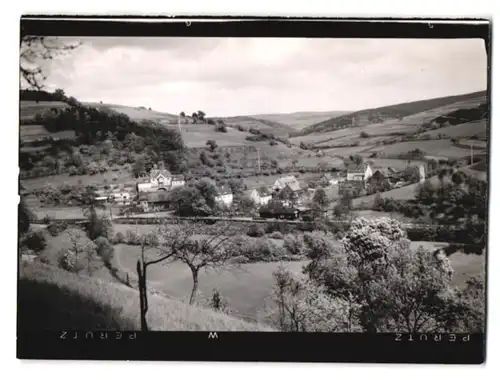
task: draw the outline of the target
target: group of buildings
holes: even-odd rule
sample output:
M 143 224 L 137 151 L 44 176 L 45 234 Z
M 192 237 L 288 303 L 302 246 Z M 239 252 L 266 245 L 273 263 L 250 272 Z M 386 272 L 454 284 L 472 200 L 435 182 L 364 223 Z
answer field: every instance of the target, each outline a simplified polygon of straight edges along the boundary
M 97 201 L 110 201 L 119 205 L 130 205 L 135 204 L 145 212 L 152 211 L 164 208 L 168 203 L 168 193 L 173 189 L 185 186 L 185 179 L 183 175 L 173 175 L 160 164 L 154 166 L 147 177 L 142 177 L 134 189 L 119 189 L 107 194 L 99 194 Z M 245 196 L 253 201 L 256 206 L 265 206 L 273 199 L 279 199 L 284 206 L 299 206 L 312 197 L 315 190 L 301 185 L 295 176 L 284 176 L 277 179 L 272 186 L 267 187 L 263 186 L 245 191 Z M 345 173 L 335 172 L 326 174 L 320 179 L 324 187 L 339 185 L 339 190 L 345 187 L 365 188 L 367 183 L 389 181 L 397 175 L 398 171 L 391 168 L 383 169 L 374 167 L 368 163 L 359 165 L 349 164 Z M 232 206 L 234 201 L 234 194 L 229 186 L 218 186 L 215 199 L 216 203 L 228 207 Z M 419 166 L 420 182 L 425 180 L 425 167 Z

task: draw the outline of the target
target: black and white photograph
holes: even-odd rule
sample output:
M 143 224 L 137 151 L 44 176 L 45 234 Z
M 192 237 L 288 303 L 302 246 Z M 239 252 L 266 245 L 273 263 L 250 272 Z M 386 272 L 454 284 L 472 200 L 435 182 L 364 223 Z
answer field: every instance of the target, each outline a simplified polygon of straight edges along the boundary
M 241 332 L 270 336 L 388 336 L 391 344 L 415 342 L 425 351 L 439 344 L 463 348 L 474 339 L 483 342 L 486 326 L 486 279 L 490 125 L 489 40 L 472 33 L 461 37 L 376 36 L 288 37 L 265 36 L 161 35 L 116 32 L 110 24 L 101 35 L 53 31 L 34 34 L 21 22 L 19 93 L 18 334 L 53 333 L 62 346 L 71 340 L 83 344 L 138 344 L 145 335 L 172 332 L 198 332 L 201 340 L 221 341 Z M 196 21 L 181 22 L 186 30 L 196 29 Z M 81 30 L 95 31 L 77 19 Z

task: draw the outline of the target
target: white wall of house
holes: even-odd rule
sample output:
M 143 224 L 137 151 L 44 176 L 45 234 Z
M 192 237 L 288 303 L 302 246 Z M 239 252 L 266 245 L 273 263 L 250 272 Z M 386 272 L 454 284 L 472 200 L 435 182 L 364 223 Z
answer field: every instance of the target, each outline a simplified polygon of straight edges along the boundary
M 225 195 L 220 195 L 215 197 L 215 201 L 220 204 L 225 204 L 223 205 L 229 206 L 232 204 L 233 200 L 233 194 L 223 194 Z
M 171 188 L 175 188 L 184 186 L 185 185 L 185 181 L 172 180 L 171 183 Z
M 146 182 L 144 183 L 138 183 L 137 188 L 139 192 L 143 192 L 152 191 L 153 189 L 153 184 L 150 182 Z
M 369 179 L 373 175 L 373 171 L 370 165 L 369 164 L 366 168 L 364 175 L 364 179 L 365 181 Z
M 271 195 L 267 195 L 267 196 L 260 197 L 259 202 L 260 205 L 266 205 L 271 201 L 272 197 Z

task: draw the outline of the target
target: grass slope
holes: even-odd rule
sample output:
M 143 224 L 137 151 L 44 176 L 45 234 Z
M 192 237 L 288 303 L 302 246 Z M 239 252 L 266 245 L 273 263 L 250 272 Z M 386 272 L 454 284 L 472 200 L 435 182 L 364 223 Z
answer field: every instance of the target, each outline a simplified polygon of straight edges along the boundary
M 287 125 L 278 122 L 247 116 L 234 116 L 232 117 L 220 118 L 228 124 L 233 125 L 239 125 L 247 129 L 253 128 L 262 132 L 271 133 L 276 136 L 284 137 L 288 137 L 290 133 L 295 131 L 294 129 Z
M 67 103 L 56 101 L 38 101 L 40 102 L 32 101 L 20 101 L 20 120 L 23 121 L 31 120 L 35 118 L 36 114 L 40 114 L 44 112 L 53 108 L 66 108 L 71 107 Z
M 340 116 L 345 114 L 352 113 L 352 111 L 329 111 L 325 112 L 300 112 L 277 114 L 270 114 L 252 115 L 251 117 L 258 119 L 270 121 L 279 123 L 290 127 L 297 131 L 301 130 L 306 127 L 310 125 L 316 124 L 329 119 Z
M 110 109 L 116 112 L 122 113 L 128 116 L 135 121 L 149 120 L 168 123 L 177 123 L 177 115 L 147 109 L 138 107 L 126 106 L 125 105 L 109 104 L 90 102 L 83 103 L 83 104 L 90 107 L 94 107 L 98 109 Z
M 140 330 L 138 291 L 122 285 L 110 283 L 96 278 L 73 274 L 54 267 L 38 263 L 21 265 L 19 287 L 18 318 L 23 329 L 30 330 Z M 214 311 L 198 307 L 189 306 L 181 302 L 150 294 L 149 299 L 149 310 L 147 318 L 151 330 L 162 331 L 254 331 L 266 329 Z
M 444 97 L 412 102 L 403 103 L 399 104 L 371 109 L 363 110 L 333 118 L 307 127 L 298 133 L 298 135 L 305 135 L 313 133 L 326 132 L 339 129 L 351 127 L 354 118 L 361 120 L 361 126 L 371 124 L 368 120 L 370 115 L 377 115 L 384 120 L 403 118 L 410 115 L 419 113 L 459 102 L 475 100 L 486 95 L 485 91 L 478 92 L 454 96 Z

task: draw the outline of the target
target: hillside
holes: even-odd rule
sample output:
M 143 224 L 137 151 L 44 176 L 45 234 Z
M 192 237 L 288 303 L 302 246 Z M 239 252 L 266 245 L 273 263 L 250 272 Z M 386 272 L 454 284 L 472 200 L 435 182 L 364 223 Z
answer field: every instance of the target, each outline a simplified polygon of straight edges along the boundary
M 78 330 L 140 330 L 138 291 L 124 285 L 111 283 L 96 278 L 73 274 L 57 268 L 40 263 L 22 264 L 20 269 L 18 315 L 20 324 L 25 330 L 40 330 L 44 329 L 61 330 L 67 329 Z M 211 310 L 192 306 L 155 294 L 149 294 L 149 311 L 147 317 L 151 331 L 247 331 L 270 330 Z
M 21 124 L 30 122 L 34 120 L 35 116 L 53 108 L 60 109 L 64 109 L 70 107 L 67 103 L 59 101 L 39 101 L 21 100 L 20 103 L 20 120 Z
M 311 125 L 294 134 L 294 136 L 303 136 L 315 133 L 321 133 L 353 127 L 362 127 L 370 124 L 383 123 L 388 120 L 394 119 L 399 120 L 407 116 L 423 112 L 452 104 L 482 97 L 486 98 L 486 91 L 482 91 L 472 93 L 454 96 L 444 97 L 412 102 L 398 104 L 371 109 L 362 110 L 329 119 L 325 121 Z
M 239 126 L 247 130 L 252 128 L 264 133 L 271 133 L 276 136 L 283 137 L 288 137 L 291 133 L 295 131 L 292 127 L 278 122 L 268 120 L 260 119 L 248 116 L 234 116 L 232 117 L 220 118 L 227 124 L 235 126 Z
M 294 131 L 299 131 L 308 126 L 322 122 L 326 120 L 350 113 L 353 111 L 328 111 L 326 112 L 299 112 L 279 114 L 267 114 L 253 115 L 250 117 L 254 118 L 279 123 L 291 127 Z
M 160 122 L 165 123 L 170 123 L 174 124 L 177 123 L 177 115 L 161 112 L 145 108 L 146 107 L 136 107 L 120 105 L 112 104 L 108 104 L 87 102 L 82 104 L 90 107 L 94 107 L 98 109 L 110 109 L 114 111 L 127 115 L 131 119 L 135 121 L 139 121 L 148 120 Z

